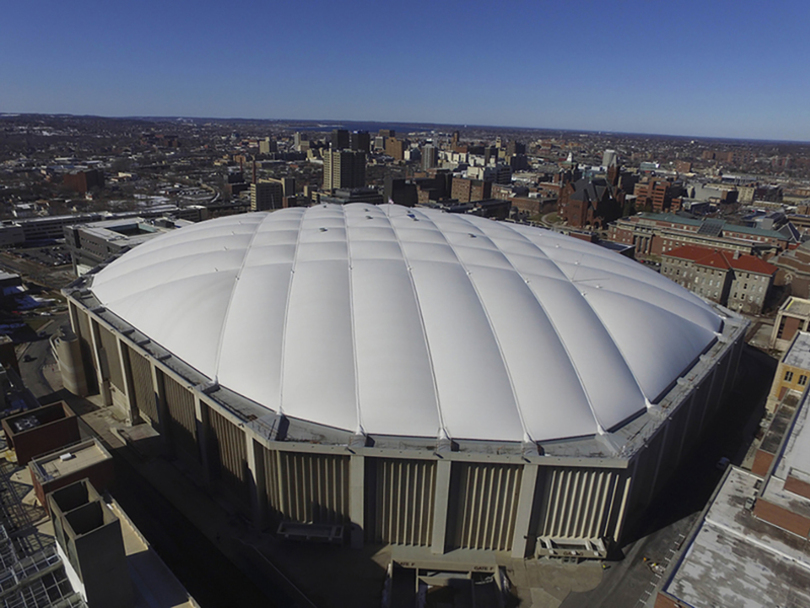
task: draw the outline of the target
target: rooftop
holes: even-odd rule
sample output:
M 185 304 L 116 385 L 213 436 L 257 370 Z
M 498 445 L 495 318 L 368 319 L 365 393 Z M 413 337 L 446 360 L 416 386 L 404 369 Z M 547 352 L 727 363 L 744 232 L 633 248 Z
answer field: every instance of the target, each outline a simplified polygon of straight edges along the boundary
M 783 358 L 783 363 L 792 366 L 810 370 L 810 333 L 806 332 L 797 332 L 794 340 Z
M 105 460 L 111 459 L 111 455 L 98 441 L 91 439 L 75 445 L 66 447 L 56 452 L 33 459 L 33 465 L 45 479 L 50 480 L 69 475 Z
M 469 216 L 389 205 L 352 204 L 343 206 L 326 205 L 220 218 L 168 233 L 130 251 L 92 276 L 92 294 L 109 310 L 213 381 L 288 417 L 302 419 L 351 432 L 491 441 L 542 441 L 595 435 L 621 426 L 656 403 L 717 339 L 729 317 L 679 286 L 631 260 L 594 245 L 544 230 Z
M 810 605 L 810 557 L 806 541 L 756 518 L 745 506 L 747 500 L 754 497 L 759 479 L 755 474 L 731 466 L 694 536 L 682 548 L 681 560 L 674 562 L 674 568 L 661 589 L 695 608 L 713 608 L 717 606 L 733 606 L 737 608 L 762 608 L 764 598 L 768 598 L 770 605 L 796 608 Z
M 648 213 L 644 212 L 634 216 L 644 220 L 660 221 L 692 226 L 696 226 L 708 234 L 719 236 L 720 231 L 736 232 L 740 234 L 785 240 L 791 240 L 790 233 L 786 234 L 778 231 L 732 224 L 724 220 L 711 219 L 703 220 L 688 218 L 676 214 L 660 213 Z
M 772 275 L 777 271 L 777 267 L 755 256 L 744 254 L 735 257 L 727 252 L 693 245 L 684 245 L 663 254 L 665 256 L 690 260 L 699 265 L 726 270 L 733 269 L 739 271 L 767 275 Z
M 781 307 L 779 311 L 802 317 L 806 317 L 810 316 L 810 300 L 799 298 L 792 295 Z

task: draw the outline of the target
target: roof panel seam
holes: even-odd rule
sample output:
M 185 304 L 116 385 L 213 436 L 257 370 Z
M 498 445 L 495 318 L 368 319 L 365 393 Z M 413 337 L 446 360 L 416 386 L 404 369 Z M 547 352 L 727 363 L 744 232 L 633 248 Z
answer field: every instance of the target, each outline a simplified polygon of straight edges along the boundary
M 593 418 L 601 434 L 604 430 L 594 408 L 593 402 L 585 384 L 581 373 L 577 366 L 565 341 L 562 336 L 558 327 L 533 289 L 528 288 L 537 301 L 554 331 L 560 343 L 566 354 L 566 357 L 575 373 Z M 563 277 L 568 277 L 559 267 L 550 260 L 543 250 L 529 238 L 517 231 L 514 232 L 519 235 L 538 250 L 542 256 L 556 267 Z M 508 254 L 504 254 L 507 259 L 511 264 Z M 518 276 L 523 276 L 518 271 Z
M 411 265 L 406 254 L 397 230 L 394 226 L 389 215 L 389 209 L 386 205 L 384 212 L 401 252 L 402 258 L 405 265 L 416 306 L 425 347 L 429 362 L 429 366 L 435 399 L 438 419 L 440 427 L 440 434 L 447 435 L 447 431 L 445 426 L 444 421 L 437 381 L 436 381 L 433 357 L 425 325 L 424 318 L 415 282 L 413 278 Z
M 524 439 L 528 439 L 528 442 L 534 442 L 524 419 L 523 413 L 509 366 L 506 361 L 502 345 L 494 326 L 490 315 L 470 271 L 458 255 L 452 243 L 445 236 L 445 240 L 455 256 L 459 264 L 466 274 L 467 279 L 472 287 L 487 321 L 492 336 L 496 344 L 503 368 L 508 380 L 515 407 L 524 435 Z M 462 220 L 467 224 L 476 228 L 480 234 L 489 240 L 489 237 L 475 225 L 465 220 Z M 439 229 L 440 234 L 444 237 L 444 233 Z M 515 272 L 513 266 L 511 271 Z M 459 219 L 463 219 L 461 215 Z
M 585 294 L 579 291 L 576 285 L 576 270 L 574 275 L 570 280 L 571 285 L 579 292 L 582 300 L 592 312 L 620 355 L 620 359 L 623 364 L 630 374 L 639 390 L 642 396 L 645 400 L 645 405 L 649 408 L 650 402 L 639 380 L 627 361 L 625 354 L 608 328 L 601 317 L 588 300 Z M 560 270 L 564 274 L 564 272 L 555 261 L 549 257 L 549 261 Z M 597 416 L 600 428 L 603 428 L 601 422 Z M 579 266 L 579 261 L 574 263 Z M 585 255 L 581 253 L 578 255 Z
M 352 342 L 352 358 L 354 374 L 354 387 L 357 424 L 356 434 L 365 436 L 360 399 L 359 373 L 355 316 L 353 281 L 353 261 L 351 253 L 351 243 L 348 224 L 346 220 L 346 214 L 344 211 L 343 216 L 346 242 L 347 262 L 348 300 Z
M 299 214 L 299 222 L 288 284 L 286 298 L 282 328 L 279 379 L 278 410 L 278 415 L 284 415 L 283 407 L 285 367 L 286 351 L 287 331 L 290 308 L 290 304 L 292 289 L 292 285 L 298 257 L 300 238 L 302 232 L 301 225 L 303 223 L 304 213 Z M 270 213 L 268 217 L 273 216 Z
M 258 233 L 258 227 L 261 226 L 261 222 L 254 223 L 254 232 L 245 248 L 240 266 L 234 278 L 225 311 L 216 349 L 216 356 L 214 368 L 214 381 L 218 383 L 222 348 L 228 324 L 230 311 L 237 290 L 239 285 L 239 281 L 251 251 L 251 246 Z

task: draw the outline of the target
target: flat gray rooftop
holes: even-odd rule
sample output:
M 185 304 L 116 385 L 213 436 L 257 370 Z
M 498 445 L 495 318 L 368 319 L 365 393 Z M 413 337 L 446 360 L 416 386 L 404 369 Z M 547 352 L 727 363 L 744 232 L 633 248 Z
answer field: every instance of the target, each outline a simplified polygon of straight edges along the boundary
M 783 362 L 788 365 L 805 369 L 810 369 L 810 333 L 806 332 L 799 332 L 784 358 Z
M 810 606 L 810 554 L 805 540 L 757 519 L 745 507 L 746 499 L 754 496 L 759 478 L 751 473 L 732 466 L 696 534 L 684 551 L 683 556 L 663 588 L 666 592 L 696 608 L 723 606 L 739 608 L 759 608 L 765 605 L 792 608 Z
M 802 298 L 791 297 L 783 306 L 781 310 L 788 313 L 799 316 L 810 316 L 810 300 L 800 299 Z

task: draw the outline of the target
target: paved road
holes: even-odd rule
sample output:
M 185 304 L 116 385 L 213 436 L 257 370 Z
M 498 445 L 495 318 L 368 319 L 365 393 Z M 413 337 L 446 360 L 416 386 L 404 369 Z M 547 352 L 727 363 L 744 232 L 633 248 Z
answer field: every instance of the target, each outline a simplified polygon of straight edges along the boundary
M 45 378 L 44 369 L 48 366 L 55 366 L 56 362 L 51 352 L 49 338 L 58 331 L 59 326 L 70 326 L 67 312 L 53 315 L 50 321 L 39 330 L 40 338 L 19 347 L 17 351 L 22 380 L 26 386 L 33 393 L 35 397 L 39 398 L 49 394 L 62 387 L 52 387 Z

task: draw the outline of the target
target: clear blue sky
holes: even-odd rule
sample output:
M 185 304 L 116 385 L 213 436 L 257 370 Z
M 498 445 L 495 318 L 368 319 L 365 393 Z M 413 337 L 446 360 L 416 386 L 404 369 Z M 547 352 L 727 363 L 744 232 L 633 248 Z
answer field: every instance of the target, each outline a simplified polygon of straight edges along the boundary
M 0 112 L 74 113 L 113 116 L 184 116 L 402 121 L 518 126 L 810 141 L 810 4 L 809 0 L 760 1 L 736 0 L 714 1 L 604 0 L 600 2 L 539 0 L 402 2 L 294 0 L 283 2 L 141 0 L 129 3 L 82 0 L 8 1 L 0 10 Z

